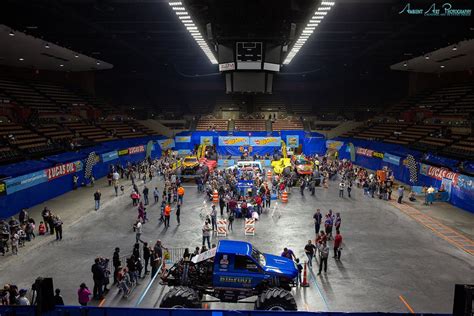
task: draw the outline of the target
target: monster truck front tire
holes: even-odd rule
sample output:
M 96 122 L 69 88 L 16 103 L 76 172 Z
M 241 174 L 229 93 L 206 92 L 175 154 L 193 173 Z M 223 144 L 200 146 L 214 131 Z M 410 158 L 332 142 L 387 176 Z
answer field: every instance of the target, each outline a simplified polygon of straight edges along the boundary
M 278 311 L 297 310 L 297 306 L 294 298 L 290 292 L 281 288 L 270 288 L 259 295 L 255 305 L 255 310 L 274 310 Z
M 165 294 L 160 304 L 160 308 L 201 308 L 201 302 L 197 293 L 194 289 L 187 287 L 179 286 L 173 288 Z

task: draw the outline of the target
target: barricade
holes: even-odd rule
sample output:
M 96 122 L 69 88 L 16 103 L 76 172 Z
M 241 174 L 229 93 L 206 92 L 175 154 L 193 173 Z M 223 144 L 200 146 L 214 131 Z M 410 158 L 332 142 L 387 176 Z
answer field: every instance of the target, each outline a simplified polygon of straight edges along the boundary
M 285 191 L 283 191 L 281 197 L 281 199 L 283 203 L 287 203 L 288 201 L 288 193 Z
M 220 237 L 226 237 L 228 232 L 227 229 L 228 226 L 226 225 L 228 224 L 226 219 L 218 219 L 217 222 L 217 236 Z
M 219 201 L 218 193 L 216 189 L 213 193 L 213 204 L 217 205 Z
M 245 219 L 245 223 L 244 230 L 246 236 L 254 236 L 255 234 L 255 219 Z

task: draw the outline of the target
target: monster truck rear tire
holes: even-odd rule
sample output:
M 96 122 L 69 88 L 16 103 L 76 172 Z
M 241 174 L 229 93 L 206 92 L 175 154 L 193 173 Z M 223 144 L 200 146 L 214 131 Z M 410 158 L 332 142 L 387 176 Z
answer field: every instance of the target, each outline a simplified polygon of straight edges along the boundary
M 165 294 L 160 304 L 160 308 L 201 308 L 201 302 L 197 293 L 194 289 L 187 287 L 179 286 L 173 288 Z
M 259 295 L 257 300 L 255 304 L 255 310 L 274 310 L 278 311 L 287 310 L 292 310 L 297 311 L 297 306 L 294 298 L 290 292 L 281 288 L 270 288 Z

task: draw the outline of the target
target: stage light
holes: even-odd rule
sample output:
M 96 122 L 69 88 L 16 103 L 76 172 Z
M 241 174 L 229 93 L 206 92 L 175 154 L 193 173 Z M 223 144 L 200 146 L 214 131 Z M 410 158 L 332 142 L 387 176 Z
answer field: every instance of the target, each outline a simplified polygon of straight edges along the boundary
M 98 65 L 100 65 L 100 62 L 98 61 L 95 63 Z
M 430 58 L 427 54 L 425 57 L 426 60 L 429 60 Z
M 10 31 L 9 34 L 9 36 L 15 36 L 14 32 L 12 31 Z
M 443 65 L 441 65 L 440 68 L 445 68 L 445 66 Z
M 64 65 L 62 64 L 59 65 L 60 67 L 64 67 Z
M 215 57 L 213 52 L 210 47 L 204 39 L 198 28 L 194 23 L 191 17 L 187 11 L 185 7 L 181 1 L 168 2 L 178 17 L 194 39 L 198 45 L 212 64 L 218 64 L 217 60 Z
M 454 51 L 458 50 L 457 49 L 457 46 L 455 46 L 451 49 Z
M 316 28 L 322 21 L 327 14 L 332 8 L 335 4 L 335 2 L 329 1 L 322 1 L 321 3 L 314 13 L 314 14 L 307 23 L 305 27 L 298 38 L 294 43 L 283 62 L 284 65 L 289 64 L 294 57 L 299 51 L 307 40 L 315 30 Z
M 19 61 L 24 61 L 24 58 L 19 58 Z
M 402 64 L 404 65 L 402 66 L 407 67 L 407 63 L 406 62 Z
M 46 50 L 47 49 L 51 48 L 50 47 L 48 43 L 45 45 Z
M 77 54 L 73 57 L 78 58 L 79 58 L 79 54 L 78 56 Z

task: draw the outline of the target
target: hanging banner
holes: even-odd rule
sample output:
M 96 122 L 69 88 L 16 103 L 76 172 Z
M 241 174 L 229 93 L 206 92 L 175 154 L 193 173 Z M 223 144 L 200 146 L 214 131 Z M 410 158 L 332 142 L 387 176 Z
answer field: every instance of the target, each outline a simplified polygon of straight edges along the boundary
M 151 153 L 154 149 L 154 143 L 151 139 L 150 142 L 149 140 L 146 146 L 146 158 L 148 159 L 151 155 Z
M 9 179 L 4 181 L 6 185 L 7 189 L 7 194 L 12 194 L 19 191 L 35 186 L 41 183 L 47 182 L 48 180 L 45 170 L 39 171 Z
M 218 141 L 219 146 L 248 146 L 249 144 L 249 137 L 229 136 L 219 136 Z
M 299 136 L 297 135 L 287 135 L 286 138 L 286 146 L 294 148 L 299 147 Z
M 161 150 L 165 150 L 170 149 L 175 147 L 175 143 L 174 139 L 162 139 L 164 140 L 159 140 L 157 141 L 159 145 L 161 148 Z
M 48 180 L 49 181 L 56 179 L 63 176 L 77 172 L 81 170 L 82 170 L 82 165 L 81 161 L 75 161 L 77 162 L 73 162 L 62 164 L 46 169 L 45 170 Z
M 191 141 L 191 136 L 176 136 L 175 139 L 175 143 L 190 143 Z
M 383 159 L 384 157 L 384 153 L 373 151 L 372 152 L 372 157 L 375 158 Z
M 213 144 L 213 137 L 211 136 L 200 136 L 200 143 L 201 145 L 212 146 Z
M 438 180 L 442 180 L 443 178 L 452 180 L 453 184 L 456 185 L 457 183 L 459 174 L 450 170 L 449 169 L 436 167 L 424 164 L 421 164 L 420 173 L 424 175 Z
M 384 153 L 383 161 L 399 166 L 400 165 L 400 161 L 401 157 L 393 155 L 388 153 Z
M 281 146 L 281 137 L 250 137 L 250 146 L 254 146 L 277 147 Z
M 140 153 L 145 152 L 145 146 L 143 145 L 139 145 L 141 146 L 137 146 L 128 148 L 128 154 L 133 155 L 131 154 L 136 154 Z
M 128 148 L 126 149 L 122 149 L 117 151 L 118 155 L 118 156 L 122 156 L 127 155 L 129 154 L 129 150 Z
M 6 193 L 6 184 L 4 182 L 0 182 L 0 196 L 3 195 L 7 194 Z
M 104 162 L 106 162 L 117 159 L 118 157 L 119 156 L 117 151 L 112 151 L 110 152 L 106 152 L 108 153 L 101 154 L 102 160 Z
M 187 149 L 181 149 L 177 151 L 177 154 L 180 156 L 184 156 L 189 155 L 191 154 L 191 150 Z
M 357 147 L 356 152 L 359 156 L 360 155 L 368 157 L 373 157 L 373 150 L 362 148 L 361 147 Z
M 339 150 L 344 144 L 344 142 L 338 141 L 328 140 L 327 139 L 326 144 L 327 149 L 332 149 Z

